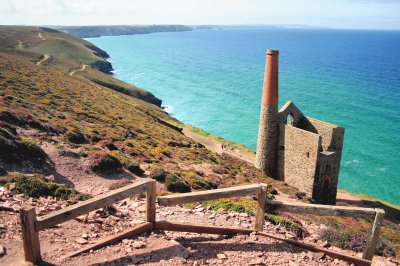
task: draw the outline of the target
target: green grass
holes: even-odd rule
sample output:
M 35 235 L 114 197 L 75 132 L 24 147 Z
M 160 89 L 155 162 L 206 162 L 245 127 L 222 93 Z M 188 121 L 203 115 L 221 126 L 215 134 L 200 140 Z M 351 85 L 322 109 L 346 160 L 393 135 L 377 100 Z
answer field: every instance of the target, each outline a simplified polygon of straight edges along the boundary
M 54 56 L 64 58 L 64 59 L 76 62 L 81 62 L 84 64 L 90 64 L 100 59 L 93 54 L 93 51 L 87 48 L 64 40 L 55 39 L 53 40 L 49 40 L 45 42 L 42 42 L 36 45 L 29 49 L 31 51 L 42 54 L 46 54 Z
M 202 206 L 209 207 L 215 211 L 217 211 L 221 209 L 228 211 L 239 213 L 246 213 L 252 216 L 254 216 L 257 203 L 255 201 L 245 198 L 240 198 L 235 201 L 231 199 L 221 199 L 202 202 Z

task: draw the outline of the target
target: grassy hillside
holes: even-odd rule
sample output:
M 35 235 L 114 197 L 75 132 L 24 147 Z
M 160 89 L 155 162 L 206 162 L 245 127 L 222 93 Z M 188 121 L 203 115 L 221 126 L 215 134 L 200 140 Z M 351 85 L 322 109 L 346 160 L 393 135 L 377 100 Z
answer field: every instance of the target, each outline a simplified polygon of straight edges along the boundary
M 0 26 L 0 47 L 5 48 L 12 48 L 27 51 L 31 51 L 54 56 L 62 58 L 76 63 L 80 63 L 90 65 L 97 69 L 106 73 L 110 72 L 112 68 L 110 63 L 105 60 L 109 57 L 106 52 L 102 50 L 90 43 L 84 40 L 61 32 L 56 30 L 42 27 L 9 26 Z
M 92 66 L 84 69 L 84 71 L 78 71 L 74 73 L 85 79 L 125 94 L 148 102 L 160 106 L 162 101 L 156 97 L 151 93 L 116 79 L 107 74 L 112 70 L 111 64 L 106 61 L 108 54 L 92 44 L 82 39 L 51 29 L 39 27 L 0 26 L 0 49 L 15 56 L 37 63 L 46 55 L 50 58 L 40 63 L 41 66 L 48 67 L 59 70 L 64 73 L 70 73 L 75 70 L 81 69 L 82 65 Z
M 184 136 L 175 125 L 181 125 L 161 109 L 151 104 L 119 93 L 76 77 L 68 76 L 50 68 L 44 68 L 24 59 L 0 52 L 0 103 L 0 124 L 7 136 L 12 135 L 14 141 L 19 142 L 15 129 L 35 130 L 39 132 L 32 142 L 46 142 L 67 143 L 77 146 L 85 147 L 85 150 L 101 150 L 104 143 L 109 143 L 117 148 L 110 153 L 123 163 L 134 162 L 142 164 L 150 164 L 152 168 L 162 167 L 176 179 L 181 181 L 191 189 L 209 188 L 221 186 L 228 186 L 245 182 L 267 181 L 259 171 L 244 163 L 227 157 L 223 158 L 211 152 L 201 145 Z M 197 164 L 210 173 L 194 171 Z M 12 139 L 3 137 L 3 142 Z M 14 163 L 18 163 L 17 155 Z
M 132 35 L 135 34 L 145 34 L 157 32 L 167 32 L 184 31 L 188 31 L 192 30 L 191 28 L 186 26 L 180 25 L 117 25 L 113 26 L 77 26 L 57 27 L 58 30 L 65 32 L 69 34 L 83 38 L 97 37 L 102 36 Z

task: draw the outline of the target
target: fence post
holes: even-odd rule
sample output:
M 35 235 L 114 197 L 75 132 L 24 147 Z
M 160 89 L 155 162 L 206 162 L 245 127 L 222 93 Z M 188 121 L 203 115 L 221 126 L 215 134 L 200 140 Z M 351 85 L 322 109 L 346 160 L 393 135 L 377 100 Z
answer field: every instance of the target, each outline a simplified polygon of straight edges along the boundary
M 35 264 L 39 263 L 41 261 L 40 246 L 38 231 L 37 232 L 35 228 L 36 216 L 35 208 L 31 206 L 25 206 L 20 209 L 20 219 L 22 235 L 24 252 L 25 256 L 25 261 Z
M 156 182 L 153 180 L 149 182 L 149 186 L 147 191 L 146 192 L 146 200 L 147 204 L 146 215 L 146 221 L 152 223 L 152 228 L 154 228 L 156 219 Z
M 255 223 L 255 230 L 258 231 L 262 231 L 263 229 L 265 218 L 265 211 L 266 207 L 265 207 L 267 196 L 268 184 L 267 186 L 263 185 L 261 185 L 261 191 L 257 196 L 257 203 L 258 203 L 256 212 Z
M 374 221 L 371 228 L 369 237 L 366 244 L 364 252 L 362 257 L 363 259 L 372 260 L 379 239 L 380 229 L 380 228 L 383 222 L 385 214 L 384 210 L 380 209 L 376 209 L 376 213 Z

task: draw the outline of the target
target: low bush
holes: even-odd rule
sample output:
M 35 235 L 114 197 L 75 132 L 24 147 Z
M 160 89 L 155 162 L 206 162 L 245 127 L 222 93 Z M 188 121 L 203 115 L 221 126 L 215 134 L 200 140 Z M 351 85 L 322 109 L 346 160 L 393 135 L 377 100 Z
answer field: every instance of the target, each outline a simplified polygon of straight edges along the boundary
M 29 161 L 39 165 L 45 163 L 47 156 L 43 150 L 30 138 L 22 138 L 21 140 L 15 135 L 4 128 L 0 128 L 0 160 L 9 163 L 18 163 L 22 161 Z
M 144 172 L 144 170 L 140 168 L 140 164 L 132 160 L 130 160 L 124 163 L 124 168 L 131 172 L 132 173 L 139 176 L 142 176 Z
M 368 234 L 363 232 L 353 232 L 347 229 L 333 228 L 329 227 L 321 232 L 320 233 L 323 240 L 327 241 L 334 246 L 344 249 L 352 250 L 356 252 L 361 252 L 364 250 L 366 243 L 368 239 Z M 382 256 L 396 256 L 396 250 L 394 244 L 388 240 L 384 238 L 380 238 L 376 247 L 375 254 Z
M 269 214 L 266 215 L 266 220 L 270 221 L 271 223 L 275 225 L 279 225 L 284 227 L 288 230 L 292 232 L 296 237 L 301 239 L 309 235 L 309 233 L 303 226 L 299 220 L 292 216 L 286 213 L 282 213 L 281 215 Z
M 69 131 L 65 136 L 66 140 L 74 144 L 84 144 L 88 143 L 88 139 L 85 136 L 85 135 L 78 131 Z
M 52 182 L 46 182 L 44 176 L 38 174 L 33 176 L 19 175 L 14 175 L 5 177 L 0 179 L 0 183 L 4 184 L 7 183 L 15 183 L 15 187 L 14 190 L 19 193 L 23 193 L 29 197 L 37 198 L 41 196 L 50 196 L 58 198 L 65 200 L 77 195 L 77 191 L 68 187 L 63 184 L 59 184 Z
M 114 143 L 109 140 L 99 140 L 101 141 L 97 142 L 97 145 L 101 147 L 106 148 L 111 151 L 115 150 L 119 150 L 118 149 L 115 145 Z
M 161 182 L 165 182 L 165 178 L 167 173 L 165 172 L 164 168 L 160 167 L 158 167 L 156 168 L 150 172 L 149 177 L 150 178 L 155 179 L 157 181 Z
M 192 190 L 191 189 L 187 182 L 182 179 L 181 177 L 171 173 L 168 173 L 165 178 L 165 186 L 168 191 L 172 192 L 181 193 L 189 192 Z
M 102 173 L 110 173 L 117 172 L 121 171 L 122 167 L 122 165 L 120 161 L 115 157 L 111 155 L 104 151 L 90 151 L 88 153 L 89 167 L 91 171 Z

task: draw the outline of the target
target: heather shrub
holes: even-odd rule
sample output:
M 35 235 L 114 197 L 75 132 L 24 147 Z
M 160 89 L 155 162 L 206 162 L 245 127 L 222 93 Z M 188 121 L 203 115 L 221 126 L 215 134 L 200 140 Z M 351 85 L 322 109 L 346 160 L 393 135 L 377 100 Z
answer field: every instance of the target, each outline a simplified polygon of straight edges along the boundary
M 115 150 L 119 150 L 118 149 L 115 145 L 114 143 L 109 140 L 101 140 L 96 144 L 101 147 L 106 148 L 111 151 Z
M 190 186 L 188 185 L 186 181 L 185 181 L 180 177 L 174 174 L 170 173 L 168 173 L 165 178 L 165 186 L 168 191 L 173 192 L 181 193 L 190 192 L 191 190 Z
M 157 167 L 150 172 L 149 177 L 150 178 L 157 180 L 155 181 L 164 182 L 165 180 L 166 174 L 165 170 L 161 167 Z
M 42 164 L 46 161 L 47 157 L 45 153 L 32 139 L 28 138 L 24 138 L 20 139 L 15 135 L 4 128 L 0 128 L 0 160 L 9 163 L 18 163 L 21 161 L 29 161 L 36 164 Z
M 83 144 L 88 143 L 88 139 L 82 133 L 78 131 L 71 131 L 67 133 L 65 137 L 67 141 L 68 141 L 75 144 Z
M 321 234 L 322 239 L 327 241 L 333 245 L 340 248 L 345 249 L 352 250 L 356 252 L 361 252 L 364 250 L 366 243 L 368 239 L 368 234 L 363 232 L 352 232 L 349 230 L 345 230 L 337 228 L 327 228 L 322 231 Z M 382 256 L 396 256 L 395 248 L 393 243 L 388 240 L 384 238 L 380 238 L 376 247 L 375 254 Z
M 89 167 L 91 171 L 102 173 L 108 173 L 117 172 L 121 170 L 122 166 L 121 162 L 115 157 L 111 155 L 104 151 L 90 151 L 88 153 Z
M 131 172 L 132 173 L 139 176 L 143 175 L 144 171 L 145 170 L 141 169 L 139 163 L 136 162 L 132 160 L 129 160 L 124 163 L 124 168 Z

